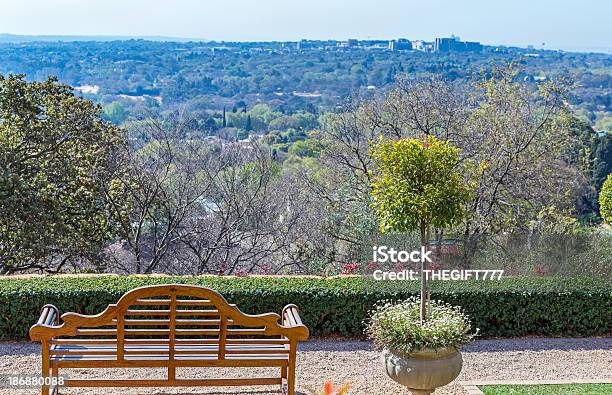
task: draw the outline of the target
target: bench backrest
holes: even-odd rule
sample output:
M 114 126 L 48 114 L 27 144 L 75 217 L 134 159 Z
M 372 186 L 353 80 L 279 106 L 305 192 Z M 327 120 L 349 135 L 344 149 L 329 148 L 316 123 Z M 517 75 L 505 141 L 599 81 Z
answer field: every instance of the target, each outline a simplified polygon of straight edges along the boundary
M 111 305 L 103 312 L 94 316 L 67 313 L 62 316 L 63 324 L 55 327 L 50 325 L 38 325 L 30 331 L 32 339 L 47 341 L 67 337 L 76 338 L 85 343 L 89 338 L 92 344 L 108 342 L 116 345 L 117 359 L 123 359 L 125 353 L 136 346 L 167 347 L 170 359 L 181 345 L 202 345 L 204 351 L 207 346 L 213 346 L 213 351 L 208 349 L 207 353 L 215 352 L 221 360 L 232 344 L 287 344 L 308 338 L 308 331 L 304 325 L 286 318 L 287 327 L 279 323 L 280 315 L 273 313 L 250 315 L 241 312 L 235 305 L 229 304 L 218 292 L 203 287 L 179 284 L 138 287 L 127 293 L 115 304 Z

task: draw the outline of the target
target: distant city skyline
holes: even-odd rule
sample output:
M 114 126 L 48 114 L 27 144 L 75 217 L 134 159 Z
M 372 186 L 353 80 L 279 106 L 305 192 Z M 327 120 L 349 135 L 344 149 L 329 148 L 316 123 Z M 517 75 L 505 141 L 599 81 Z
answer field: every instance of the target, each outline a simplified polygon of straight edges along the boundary
M 393 39 L 400 38 L 433 40 L 437 37 L 448 37 L 454 34 L 467 41 L 479 41 L 486 45 L 500 45 L 581 51 L 612 52 L 612 26 L 608 19 L 612 12 L 612 1 L 600 0 L 514 0 L 503 5 L 484 0 L 466 0 L 461 2 L 449 0 L 383 0 L 358 2 L 354 0 L 310 0 L 306 2 L 295 0 L 225 0 L 221 1 L 205 0 L 131 0 L 127 1 L 109 0 L 22 0 L 18 2 L 1 0 L 0 33 L 28 35 L 58 35 L 171 37 L 223 41 L 298 41 L 302 39 Z

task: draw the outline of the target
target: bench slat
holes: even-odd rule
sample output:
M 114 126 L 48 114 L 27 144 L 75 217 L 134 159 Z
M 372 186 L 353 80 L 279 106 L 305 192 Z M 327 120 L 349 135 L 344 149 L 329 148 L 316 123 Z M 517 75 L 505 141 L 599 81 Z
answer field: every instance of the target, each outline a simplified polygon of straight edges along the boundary
M 124 330 L 125 335 L 167 335 L 170 333 L 170 329 L 134 329 L 130 328 Z M 77 335 L 88 336 L 110 336 L 117 335 L 117 329 L 77 329 Z
M 97 380 L 93 379 L 87 380 L 65 380 L 65 386 L 70 387 L 172 387 L 211 386 L 226 386 L 249 385 L 275 385 L 282 384 L 282 378 L 267 378 L 261 378 L 209 379 L 189 379 L 161 380 L 140 380 L 136 379 L 124 380 Z
M 86 350 L 55 350 L 50 352 L 51 355 L 72 355 L 76 356 L 85 355 L 116 355 L 116 348 L 112 349 Z M 226 354 L 283 354 L 289 352 L 288 348 L 271 349 L 255 348 L 234 349 L 226 349 Z M 124 351 L 125 355 L 132 354 L 143 354 L 141 355 L 151 354 L 168 353 L 169 348 L 161 349 L 150 348 L 152 349 L 125 349 Z M 218 351 L 218 347 L 208 349 L 175 349 L 175 354 L 192 354 L 207 353 L 216 354 Z
M 177 356 L 173 363 L 177 367 L 279 367 L 288 366 L 288 355 L 269 356 L 253 355 L 244 356 L 236 355 L 228 355 L 226 359 L 218 360 L 215 355 L 193 355 L 191 356 Z M 168 363 L 168 356 L 126 356 L 124 360 L 117 361 L 114 356 L 108 356 L 103 360 L 99 355 L 94 359 L 90 359 L 72 358 L 68 357 L 61 359 L 50 359 L 50 366 L 60 368 L 106 368 L 129 367 L 167 367 Z
M 81 344 L 81 345 L 114 344 L 118 343 L 116 339 L 77 339 L 71 338 L 69 339 L 59 338 L 50 341 L 50 345 L 60 345 Z M 287 339 L 261 338 L 226 338 L 226 344 L 288 344 L 291 342 Z M 149 344 L 153 345 L 158 344 L 169 344 L 169 339 L 124 339 L 125 344 Z M 176 339 L 176 344 L 217 344 L 219 343 L 218 339 L 182 339 Z
M 170 316 L 170 310 L 152 310 L 132 309 L 128 309 L 125 315 L 128 316 L 134 315 L 135 316 Z M 177 309 L 176 312 L 177 316 L 213 316 L 221 314 L 218 310 L 205 310 L 183 309 Z
M 118 344 L 114 343 L 108 344 L 96 344 L 82 345 L 78 344 L 58 345 L 53 345 L 50 350 L 53 352 L 63 350 L 70 350 L 74 352 L 92 350 L 116 350 Z M 280 350 L 288 348 L 286 344 L 248 343 L 250 344 L 228 344 L 227 349 L 239 350 L 246 349 L 271 349 Z M 123 347 L 127 350 L 162 349 L 168 350 L 169 344 L 127 344 Z M 174 346 L 176 350 L 201 349 L 217 349 L 219 344 L 178 344 Z
M 124 322 L 125 325 L 149 325 L 151 326 L 156 325 L 160 326 L 165 325 L 170 325 L 170 319 L 125 319 Z M 192 325 L 190 326 L 199 325 L 207 326 L 218 325 L 221 323 L 221 319 L 176 319 L 176 325 Z M 116 324 L 117 320 L 115 319 L 111 321 Z M 233 320 L 228 320 L 228 323 L 233 323 Z
M 205 366 L 223 366 L 222 362 L 225 360 L 232 361 L 250 360 L 265 361 L 269 361 L 288 360 L 289 354 L 280 353 L 272 354 L 261 353 L 257 354 L 243 353 L 236 353 L 228 354 L 225 359 L 218 359 L 216 353 L 206 352 L 201 352 L 196 354 L 178 354 L 174 357 L 176 361 L 196 361 L 200 360 L 206 363 Z M 137 361 L 141 362 L 154 361 L 168 361 L 168 354 L 159 352 L 152 354 L 126 354 L 123 360 L 116 360 L 116 356 L 108 354 L 86 355 L 62 355 L 50 358 L 50 361 L 60 362 L 67 361 L 77 362 L 76 361 L 91 363 L 98 362 L 113 361 L 119 363 L 126 361 Z M 215 364 L 218 362 L 222 364 Z
M 176 299 L 176 306 L 209 306 L 214 305 L 212 301 L 207 299 Z M 170 299 L 138 299 L 130 303 L 133 305 L 152 305 L 157 306 L 170 305 Z

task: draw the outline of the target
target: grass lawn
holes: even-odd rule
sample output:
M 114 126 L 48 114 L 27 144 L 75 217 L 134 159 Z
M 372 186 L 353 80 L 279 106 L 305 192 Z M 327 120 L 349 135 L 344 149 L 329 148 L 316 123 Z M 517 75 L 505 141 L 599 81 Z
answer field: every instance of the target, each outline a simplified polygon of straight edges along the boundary
M 562 384 L 560 385 L 495 385 L 479 386 L 480 390 L 486 395 L 573 395 L 608 395 L 612 394 L 612 384 Z

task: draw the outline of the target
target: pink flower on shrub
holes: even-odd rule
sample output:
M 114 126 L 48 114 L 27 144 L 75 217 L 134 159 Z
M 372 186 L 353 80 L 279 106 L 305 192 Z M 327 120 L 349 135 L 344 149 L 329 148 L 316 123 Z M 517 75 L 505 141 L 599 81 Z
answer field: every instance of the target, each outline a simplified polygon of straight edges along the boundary
M 247 277 L 248 275 L 248 273 L 244 270 L 240 269 L 235 271 L 234 275 L 238 277 Z
M 546 268 L 542 265 L 535 265 L 533 269 L 534 273 L 539 276 L 544 276 L 548 273 L 547 272 Z
M 398 262 L 393 268 L 393 271 L 396 272 L 401 272 L 405 270 L 406 268 L 407 267 L 403 264 Z
M 376 262 L 372 261 L 371 261 L 367 263 L 365 270 L 366 273 L 371 273 L 375 271 L 378 267 L 378 265 Z
M 354 262 L 356 263 L 348 263 L 344 264 L 342 270 L 340 274 L 343 275 L 349 275 L 358 273 L 360 267 L 359 263 Z
M 261 265 L 261 268 L 264 274 L 271 274 L 272 270 L 272 265 L 268 263 Z
M 429 269 L 432 270 L 438 270 L 442 269 L 442 265 L 440 263 L 436 262 L 432 262 L 429 266 Z

